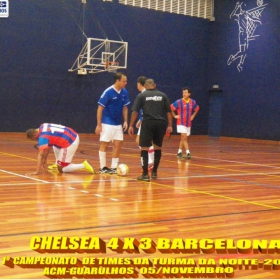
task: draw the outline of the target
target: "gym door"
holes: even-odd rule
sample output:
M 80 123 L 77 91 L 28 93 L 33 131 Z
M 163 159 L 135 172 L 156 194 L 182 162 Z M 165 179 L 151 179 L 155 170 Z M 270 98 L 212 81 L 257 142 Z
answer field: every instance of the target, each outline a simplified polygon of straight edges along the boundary
M 208 135 L 214 137 L 220 137 L 221 133 L 222 115 L 222 110 L 223 92 L 222 90 L 214 89 L 213 90 L 209 90 L 210 99 L 209 110 L 209 118 L 208 131 Z

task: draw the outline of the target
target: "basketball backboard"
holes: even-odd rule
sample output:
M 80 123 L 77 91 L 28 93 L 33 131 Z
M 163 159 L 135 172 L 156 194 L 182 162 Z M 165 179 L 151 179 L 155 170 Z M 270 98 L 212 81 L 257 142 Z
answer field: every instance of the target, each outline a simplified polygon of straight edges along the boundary
M 73 65 L 69 71 L 70 72 L 78 71 L 78 73 L 82 71 L 88 73 L 95 73 L 107 71 L 110 72 L 114 72 L 120 69 L 127 69 L 127 56 L 128 44 L 127 42 L 110 40 L 106 39 L 91 38 L 87 38 L 87 41 L 79 55 Z

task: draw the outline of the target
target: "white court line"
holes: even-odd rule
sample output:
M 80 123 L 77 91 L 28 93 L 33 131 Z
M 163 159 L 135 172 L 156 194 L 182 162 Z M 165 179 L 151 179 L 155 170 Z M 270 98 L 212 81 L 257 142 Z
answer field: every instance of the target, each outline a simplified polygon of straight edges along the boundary
M 0 169 L 0 173 L 1 172 L 13 175 L 20 177 L 29 179 L 37 181 L 48 184 L 54 184 L 58 186 L 62 186 L 63 185 L 57 184 L 55 183 L 57 182 L 50 182 L 27 176 L 22 175 L 12 172 L 11 172 L 4 170 Z M 110 200 L 116 201 L 120 201 L 118 199 L 110 198 Z M 77 189 L 73 187 L 68 187 L 68 189 L 73 190 Z M 103 197 L 103 195 L 95 194 L 95 196 L 99 197 Z M 82 183 L 85 181 L 72 181 L 78 183 Z M 64 183 L 73 183 L 68 181 L 69 182 L 61 182 Z M 18 184 L 13 184 L 16 185 L 23 185 L 20 183 Z M 88 193 L 87 191 L 83 191 L 81 192 Z M 12 185 L 10 184 L 4 184 L 7 185 Z M 25 184 L 27 184 L 26 182 Z M 1 183 L 0 185 L 1 187 Z
M 261 172 L 263 173 L 245 173 L 239 174 L 241 173 L 233 174 L 228 173 L 230 174 L 202 175 L 188 175 L 186 172 L 186 176 L 165 177 L 157 178 L 161 180 L 166 179 L 174 179 L 193 178 L 205 178 L 222 177 L 226 177 L 245 176 L 264 175 L 280 175 L 280 172 L 273 172 L 265 173 Z M 76 181 L 56 182 L 52 182 L 42 181 L 43 183 L 48 184 L 53 184 L 61 186 L 65 184 L 80 184 L 85 182 L 84 180 L 78 181 L 80 180 L 74 180 Z M 26 185 L 37 184 L 35 183 L 5 183 L 1 184 L 0 182 L 0 187 L 3 186 L 11 186 Z M 137 179 L 133 178 L 126 178 L 126 181 L 134 181 Z M 100 180 L 92 180 L 91 183 L 98 182 L 100 182 Z M 103 182 L 105 181 L 112 182 L 111 180 L 102 180 Z M 36 178 L 32 178 L 30 179 L 34 179 Z
M 233 163 L 256 166 L 269 167 L 277 169 L 280 169 L 280 166 L 273 166 L 261 164 L 236 161 L 221 159 L 216 159 L 204 157 L 192 156 L 192 158 L 202 159 L 204 160 L 217 161 Z M 165 153 L 163 148 L 163 154 L 173 156 L 174 158 L 175 161 L 176 159 L 176 154 L 172 153 Z M 135 148 L 130 148 L 122 147 L 122 150 L 138 150 Z M 100 145 L 93 143 L 88 144 L 94 146 L 98 146 Z
M 28 185 L 36 185 L 39 183 L 32 183 L 34 182 L 30 183 L 24 183 L 21 182 L 17 183 L 5 183 L 1 184 L 0 182 L 0 187 L 3 186 L 18 186 L 21 185 L 19 186 Z
M 202 159 L 216 161 L 220 161 L 224 162 L 235 163 L 249 165 L 256 166 L 269 167 L 277 169 L 280 169 L 280 166 L 275 166 L 260 164 L 255 163 L 251 163 L 236 161 L 226 160 L 220 159 L 206 158 L 194 156 L 193 158 Z
M 2 169 L 0 169 L 0 173 L 1 172 L 13 175 L 20 177 L 29 179 L 45 183 L 51 183 L 47 181 L 46 181 L 31 177 L 22 175 L 12 172 L 7 171 Z
M 53 182 L 40 180 L 35 178 L 29 177 L 14 173 L 15 175 L 26 178 L 35 180 L 40 181 L 43 183 L 48 184 L 52 184 L 56 185 L 61 186 L 64 184 L 78 184 L 85 183 L 85 180 L 79 180 L 60 182 Z M 0 183 L 0 186 L 11 186 L 26 185 L 30 185 L 35 184 L 37 183 L 24 183 L 20 182 L 18 183 Z M 92 180 L 91 183 L 103 181 L 101 182 L 112 182 L 112 180 L 101 180 L 95 179 L 97 180 Z M 130 178 L 125 178 L 127 182 L 128 181 L 133 181 L 136 179 Z M 4 171 L 0 169 L 0 171 L 4 172 L 6 171 Z M 8 173 L 8 171 L 5 172 Z M 119 180 L 114 181 L 115 182 Z
M 82 190 L 80 191 L 83 193 L 90 193 L 88 191 Z
M 231 174 L 212 175 L 188 175 L 186 172 L 186 176 L 174 177 L 169 177 L 157 178 L 160 179 L 172 179 L 195 178 L 205 178 L 222 177 L 227 177 L 242 176 L 246 176 L 263 175 L 280 175 L 280 172 L 270 173 L 272 172 L 267 173 L 261 172 L 263 173 L 253 173 Z

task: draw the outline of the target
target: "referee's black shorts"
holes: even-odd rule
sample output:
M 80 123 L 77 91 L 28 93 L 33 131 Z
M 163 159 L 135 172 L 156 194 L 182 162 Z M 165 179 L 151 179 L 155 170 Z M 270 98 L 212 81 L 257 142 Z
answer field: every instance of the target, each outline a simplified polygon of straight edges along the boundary
M 166 121 L 164 120 L 144 120 L 141 124 L 140 138 L 139 142 L 139 146 L 144 147 L 149 147 L 153 145 L 154 144 L 162 148 L 162 144 L 164 136 L 166 132 Z

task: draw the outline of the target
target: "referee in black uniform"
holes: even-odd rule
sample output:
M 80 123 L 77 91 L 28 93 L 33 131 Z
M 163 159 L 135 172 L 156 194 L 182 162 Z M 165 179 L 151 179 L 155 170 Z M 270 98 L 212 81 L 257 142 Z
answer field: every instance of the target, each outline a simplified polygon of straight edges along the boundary
M 138 113 L 141 108 L 143 111 L 143 118 L 141 128 L 139 145 L 141 148 L 141 161 L 143 170 L 143 174 L 136 179 L 139 180 L 149 182 L 150 178 L 148 174 L 148 150 L 150 146 L 154 145 L 154 166 L 152 172 L 152 178 L 157 179 L 157 171 L 161 157 L 161 149 L 164 136 L 166 132 L 171 133 L 172 131 L 172 115 L 168 98 L 164 93 L 157 90 L 156 85 L 153 79 L 147 79 L 145 83 L 146 91 L 139 94 L 137 96 L 132 107 L 132 113 L 128 132 L 130 136 L 133 135 L 134 131 L 133 126 L 138 117 Z M 166 129 L 166 115 L 168 120 L 168 125 Z

